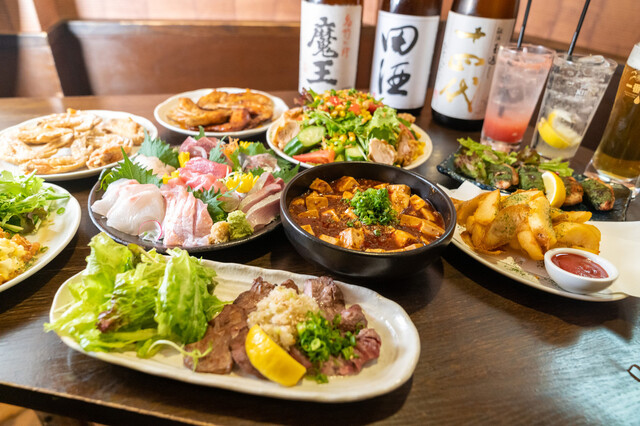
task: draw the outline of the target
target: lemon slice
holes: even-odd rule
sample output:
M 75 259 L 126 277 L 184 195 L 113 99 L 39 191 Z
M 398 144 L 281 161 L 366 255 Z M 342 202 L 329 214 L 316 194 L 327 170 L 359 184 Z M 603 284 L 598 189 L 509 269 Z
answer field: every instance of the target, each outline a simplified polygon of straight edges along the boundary
M 561 178 L 557 174 L 550 171 L 546 171 L 542 174 L 542 178 L 544 185 L 546 198 L 548 199 L 551 206 L 558 208 L 562 206 L 565 200 L 566 196 L 566 191 L 565 186 Z
M 257 324 L 250 328 L 245 341 L 245 348 L 250 362 L 260 373 L 270 380 L 285 386 L 294 386 L 306 374 L 306 368 L 298 362 L 276 343 L 264 332 L 260 326 Z
M 580 142 L 580 135 L 570 127 L 572 122 L 572 115 L 564 110 L 554 109 L 549 114 L 547 118 L 541 118 L 538 127 L 538 131 L 542 139 L 549 145 L 557 149 L 566 149 Z

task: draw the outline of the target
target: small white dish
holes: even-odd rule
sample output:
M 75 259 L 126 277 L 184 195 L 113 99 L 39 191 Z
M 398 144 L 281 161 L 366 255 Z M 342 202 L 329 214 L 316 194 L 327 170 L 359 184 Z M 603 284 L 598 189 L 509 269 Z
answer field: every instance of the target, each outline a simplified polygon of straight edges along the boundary
M 545 253 L 544 260 L 545 267 L 549 275 L 559 286 L 568 291 L 576 293 L 593 293 L 601 291 L 609 287 L 618 278 L 619 274 L 618 270 L 615 265 L 603 257 L 593 253 L 583 250 L 571 248 L 556 248 L 550 250 Z M 604 269 L 608 276 L 605 278 L 596 278 L 581 276 L 565 270 L 554 263 L 552 257 L 558 254 L 575 254 L 586 258 L 599 265 Z

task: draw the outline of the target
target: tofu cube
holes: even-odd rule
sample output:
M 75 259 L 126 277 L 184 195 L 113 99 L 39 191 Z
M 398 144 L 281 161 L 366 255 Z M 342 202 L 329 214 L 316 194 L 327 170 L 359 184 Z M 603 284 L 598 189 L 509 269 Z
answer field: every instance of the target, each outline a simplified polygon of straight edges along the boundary
M 300 227 L 306 231 L 306 232 L 310 233 L 310 234 L 315 236 L 315 234 L 311 226 L 311 225 L 306 224 L 308 225 L 303 225 Z
M 320 193 L 326 194 L 329 193 L 329 194 L 334 192 L 333 191 L 330 185 L 325 181 L 321 179 L 317 178 L 311 183 L 312 184 L 308 187 L 313 190 L 317 191 Z
M 399 230 L 395 230 L 393 233 L 393 237 L 396 243 L 397 247 L 403 248 L 404 247 L 409 243 L 417 239 L 412 235 L 405 231 Z
M 319 213 L 317 209 L 311 209 L 313 210 L 308 210 L 299 214 L 298 216 L 301 218 L 312 218 L 316 219 L 319 218 Z
M 341 177 L 336 184 L 336 189 L 341 192 L 347 191 L 351 191 L 358 186 L 357 182 L 354 177 L 346 176 Z
M 339 236 L 341 244 L 344 247 L 354 249 L 360 249 L 364 243 L 364 232 L 360 229 L 352 228 L 348 228 L 340 232 Z
M 312 194 L 306 197 L 305 201 L 307 210 L 317 210 L 328 207 L 328 200 L 326 197 Z

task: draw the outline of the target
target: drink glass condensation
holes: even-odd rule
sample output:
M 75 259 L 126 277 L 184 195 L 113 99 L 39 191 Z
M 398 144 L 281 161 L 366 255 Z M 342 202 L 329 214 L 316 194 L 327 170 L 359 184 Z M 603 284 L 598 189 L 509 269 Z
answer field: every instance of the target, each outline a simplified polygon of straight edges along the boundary
M 481 141 L 499 150 L 510 151 L 519 147 L 543 88 L 555 54 L 553 50 L 540 46 L 524 44 L 519 50 L 516 45 L 501 46 L 498 54 L 482 130 Z
M 617 91 L 615 102 L 602 138 L 596 151 L 585 171 L 586 175 L 598 177 L 606 182 L 618 182 L 632 189 L 634 197 L 640 190 L 640 50 L 640 43 L 637 43 L 633 48 L 623 71 Z
M 556 56 L 553 62 L 542 101 L 531 146 L 537 150 L 540 155 L 547 158 L 571 159 L 575 154 L 585 134 L 615 70 L 617 65 L 615 61 L 599 56 L 582 56 L 574 55 L 570 57 L 567 53 L 561 53 Z

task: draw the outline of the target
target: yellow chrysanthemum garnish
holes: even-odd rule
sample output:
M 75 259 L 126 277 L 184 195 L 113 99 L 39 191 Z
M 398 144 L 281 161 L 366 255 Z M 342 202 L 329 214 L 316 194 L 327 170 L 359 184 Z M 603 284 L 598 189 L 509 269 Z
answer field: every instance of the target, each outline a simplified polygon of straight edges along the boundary
M 246 193 L 250 191 L 253 187 L 259 176 L 255 176 L 250 173 L 233 172 L 228 175 L 224 180 L 225 185 L 228 190 L 234 190 L 241 193 Z

